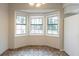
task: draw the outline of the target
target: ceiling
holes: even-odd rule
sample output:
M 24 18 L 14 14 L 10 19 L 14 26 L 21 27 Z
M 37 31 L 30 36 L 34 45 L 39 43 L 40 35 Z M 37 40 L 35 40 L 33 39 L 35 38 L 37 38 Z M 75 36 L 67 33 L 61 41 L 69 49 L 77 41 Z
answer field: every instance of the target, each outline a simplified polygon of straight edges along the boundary
M 35 9 L 28 9 L 26 10 L 19 10 L 22 12 L 33 13 L 47 13 L 56 11 L 57 10 L 47 9 L 37 9 L 39 10 Z
M 59 3 L 47 3 L 43 5 L 42 5 L 39 7 L 31 6 L 27 3 L 22 3 L 18 4 L 12 4 L 8 5 L 12 8 L 12 6 L 15 10 L 28 13 L 47 13 L 56 11 L 61 9 L 61 4 Z

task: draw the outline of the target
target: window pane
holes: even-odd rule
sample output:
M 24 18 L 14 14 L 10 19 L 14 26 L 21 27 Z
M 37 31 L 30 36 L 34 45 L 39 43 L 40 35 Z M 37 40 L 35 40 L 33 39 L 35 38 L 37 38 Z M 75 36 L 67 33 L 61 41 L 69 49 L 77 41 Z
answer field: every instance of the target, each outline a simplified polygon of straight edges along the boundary
M 48 33 L 51 34 L 58 34 L 58 25 L 48 25 Z
M 20 30 L 16 29 L 16 34 L 25 34 L 25 30 L 21 29 L 23 30 Z
M 16 21 L 16 34 L 25 34 L 26 32 L 26 17 L 24 16 L 17 16 Z
M 43 33 L 43 19 L 41 18 L 32 18 L 31 21 L 31 29 L 30 33 L 36 34 Z
M 57 30 L 58 29 L 58 25 L 48 25 L 48 30 Z
M 58 24 L 58 17 L 49 17 L 48 20 L 48 24 Z
M 26 25 L 20 25 L 23 27 L 21 28 L 25 30 L 26 29 Z
M 54 30 L 48 30 L 48 34 L 58 34 L 58 31 Z
M 26 18 L 23 16 L 17 16 L 16 23 L 19 24 L 25 24 L 26 22 L 25 23 Z
M 40 19 L 36 18 L 38 19 L 33 19 L 31 20 L 31 24 L 42 24 L 42 19 L 38 18 Z
M 31 29 L 34 30 L 42 30 L 42 25 L 31 25 Z
M 53 18 L 48 18 L 48 24 L 54 24 L 54 22 Z
M 16 29 L 24 29 L 25 31 L 25 25 L 16 25 Z
M 31 33 L 42 33 L 42 25 L 31 25 Z
M 16 29 L 21 29 L 21 25 L 16 25 Z
M 58 17 L 53 17 L 54 21 L 54 24 L 58 24 Z
M 26 33 L 25 29 L 25 25 L 16 25 L 16 34 L 25 34 Z
M 47 33 L 50 34 L 58 34 L 58 17 L 49 17 L 48 20 L 48 26 Z

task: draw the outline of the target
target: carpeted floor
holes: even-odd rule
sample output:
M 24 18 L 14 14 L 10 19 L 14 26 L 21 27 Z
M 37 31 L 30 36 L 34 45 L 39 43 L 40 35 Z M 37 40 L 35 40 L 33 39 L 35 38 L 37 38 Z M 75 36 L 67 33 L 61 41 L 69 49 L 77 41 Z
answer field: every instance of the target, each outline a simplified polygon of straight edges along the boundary
M 9 50 L 2 54 L 2 56 L 68 56 L 65 52 L 61 52 L 57 49 L 45 46 L 26 46 L 28 47 L 24 47 L 13 50 Z

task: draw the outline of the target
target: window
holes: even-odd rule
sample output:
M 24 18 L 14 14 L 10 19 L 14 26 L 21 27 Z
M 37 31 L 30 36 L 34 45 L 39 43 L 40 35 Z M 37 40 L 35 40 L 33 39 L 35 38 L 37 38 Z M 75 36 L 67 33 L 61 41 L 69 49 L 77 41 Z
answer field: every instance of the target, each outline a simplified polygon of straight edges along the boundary
M 50 16 L 49 18 L 48 16 L 47 23 L 47 33 L 50 34 L 58 34 L 58 17 L 56 16 Z
M 43 17 L 39 17 L 38 16 L 31 18 L 30 22 L 31 20 L 31 24 L 29 25 L 31 25 L 31 29 L 30 33 L 33 34 L 42 34 L 43 32 Z
M 54 35 L 58 36 L 59 32 L 59 20 L 57 15 L 55 16 L 48 16 L 47 19 L 43 16 L 27 16 L 29 17 L 25 16 L 17 15 L 16 18 L 16 27 L 15 31 L 16 29 L 15 33 L 16 31 L 15 35 L 27 35 L 25 34 L 32 35 L 44 35 L 45 34 L 53 36 L 51 35 L 55 36 Z M 46 26 L 46 27 L 45 28 L 45 26 Z
M 16 35 L 22 35 L 26 33 L 26 17 L 24 16 L 16 16 Z

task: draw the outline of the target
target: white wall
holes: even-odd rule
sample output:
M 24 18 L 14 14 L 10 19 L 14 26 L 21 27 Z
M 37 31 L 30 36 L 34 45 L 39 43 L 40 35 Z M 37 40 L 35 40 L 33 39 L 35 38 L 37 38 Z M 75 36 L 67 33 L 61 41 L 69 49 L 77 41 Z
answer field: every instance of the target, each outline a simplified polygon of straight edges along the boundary
M 75 15 L 68 17 L 64 19 L 64 48 L 65 52 L 72 56 L 79 56 L 79 14 L 78 14 L 76 15 Z
M 15 48 L 22 47 L 22 46 L 35 45 L 45 45 L 50 46 L 56 48 L 60 49 L 59 48 L 59 39 L 57 37 L 45 36 L 19 36 L 21 37 L 16 37 L 15 40 Z
M 0 4 L 0 54 L 1 54 L 6 50 L 8 49 L 8 4 Z

